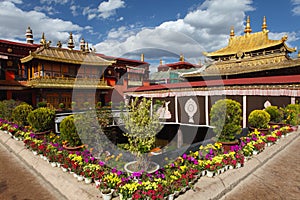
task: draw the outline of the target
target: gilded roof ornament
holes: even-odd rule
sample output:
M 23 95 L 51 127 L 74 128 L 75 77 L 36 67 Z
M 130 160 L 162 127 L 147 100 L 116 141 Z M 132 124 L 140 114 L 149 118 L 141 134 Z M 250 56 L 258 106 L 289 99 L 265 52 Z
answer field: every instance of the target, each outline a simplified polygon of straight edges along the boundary
M 85 41 L 83 37 L 80 41 L 80 49 L 81 51 L 85 51 Z
M 41 37 L 40 44 L 42 45 L 46 45 L 46 41 L 44 31 L 42 34 L 42 39 Z
M 62 45 L 61 41 L 58 41 L 57 43 L 57 47 L 60 48 L 62 47 Z
M 74 44 L 72 33 L 71 31 L 70 34 L 68 44 L 68 48 L 71 50 L 75 47 Z
M 263 19 L 262 30 L 264 32 L 268 31 L 267 30 L 266 16 L 265 15 Z
M 247 17 L 246 26 L 244 32 L 246 34 L 250 34 L 252 31 L 250 24 L 250 16 Z
M 235 26 L 231 26 L 230 36 L 231 38 L 235 36 L 234 27 Z
M 185 55 L 181 54 L 179 60 L 179 61 L 184 62 L 184 56 Z

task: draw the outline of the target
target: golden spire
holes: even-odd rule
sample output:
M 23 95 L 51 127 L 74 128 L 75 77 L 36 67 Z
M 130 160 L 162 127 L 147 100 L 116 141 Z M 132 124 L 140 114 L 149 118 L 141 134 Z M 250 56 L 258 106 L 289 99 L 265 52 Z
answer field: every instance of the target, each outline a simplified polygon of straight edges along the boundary
M 246 34 L 250 34 L 252 31 L 251 27 L 250 26 L 250 17 L 249 16 L 247 17 L 246 26 L 244 31 Z
M 262 30 L 264 32 L 268 31 L 267 30 L 266 16 L 265 15 L 263 19 Z
M 70 34 L 68 44 L 68 48 L 71 50 L 75 47 L 74 44 L 72 33 L 71 31 Z
M 142 52 L 141 57 L 141 61 L 144 62 L 144 54 Z
M 41 37 L 40 43 L 41 45 L 45 45 L 46 43 L 45 35 L 43 31 L 42 35 L 42 39 Z
M 163 65 L 163 62 L 161 58 L 160 61 L 160 65 Z
M 234 27 L 235 26 L 231 26 L 230 36 L 231 38 L 235 36 Z
M 184 62 L 184 56 L 185 55 L 181 54 L 179 60 L 179 61 Z

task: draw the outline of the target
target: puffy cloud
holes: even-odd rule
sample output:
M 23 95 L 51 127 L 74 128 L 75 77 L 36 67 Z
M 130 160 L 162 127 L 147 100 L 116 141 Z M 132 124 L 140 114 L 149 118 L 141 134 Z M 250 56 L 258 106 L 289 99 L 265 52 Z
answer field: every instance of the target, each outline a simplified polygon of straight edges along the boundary
M 294 7 L 292 10 L 293 14 L 296 15 L 300 15 L 300 0 L 291 0 L 291 2 Z
M 40 3 L 43 4 L 49 4 L 47 5 L 56 4 L 62 4 L 63 5 L 69 2 L 71 0 L 40 0 Z
M 123 35 L 122 39 L 117 37 L 112 38 L 109 33 L 106 40 L 100 43 L 95 46 L 98 51 L 105 54 L 119 56 L 134 52 L 138 55 L 143 51 L 147 51 L 148 55 L 145 52 L 145 58 L 154 57 L 158 58 L 166 56 L 184 54 L 186 58 L 191 59 L 188 61 L 197 63 L 202 54 L 203 51 L 211 51 L 226 46 L 229 37 L 230 27 L 233 25 L 237 34 L 242 32 L 244 28 L 245 12 L 254 10 L 251 0 L 213 0 L 215 1 L 206 0 L 202 5 L 191 11 L 181 19 L 165 22 L 154 28 L 145 28 L 132 33 L 130 29 L 114 29 L 110 32 L 114 35 Z M 127 30 L 130 34 L 124 34 Z
M 125 7 L 125 2 L 121 0 L 107 0 L 109 1 L 105 1 L 99 4 L 98 8 L 99 14 L 100 17 L 105 19 L 113 15 L 115 15 L 117 9 Z
M 0 38 L 17 41 L 25 42 L 25 31 L 29 25 L 33 31 L 35 43 L 39 43 L 42 33 L 45 32 L 46 39 L 52 41 L 54 46 L 58 40 L 66 43 L 69 36 L 69 32 L 74 32 L 73 35 L 75 40 L 79 40 L 80 35 L 75 32 L 83 31 L 83 28 L 69 21 L 65 21 L 61 19 L 55 19 L 47 17 L 45 14 L 37 11 L 23 11 L 15 6 L 16 5 L 7 1 L 0 2 L 0 27 L 1 31 L 0 34 Z M 25 20 L 26 24 L 23 24 Z

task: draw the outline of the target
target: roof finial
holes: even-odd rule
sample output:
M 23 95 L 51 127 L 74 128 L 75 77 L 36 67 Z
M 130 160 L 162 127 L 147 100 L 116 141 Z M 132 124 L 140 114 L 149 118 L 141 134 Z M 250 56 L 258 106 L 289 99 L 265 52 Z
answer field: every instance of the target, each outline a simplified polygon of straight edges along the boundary
M 46 43 L 45 35 L 43 31 L 42 35 L 42 39 L 41 37 L 40 43 L 41 45 L 45 45 Z
M 265 15 L 263 19 L 262 30 L 264 32 L 268 31 L 267 30 L 266 16 Z
M 160 59 L 160 65 L 163 65 L 163 61 L 164 60 Z
M 184 62 L 184 56 L 185 55 L 181 54 L 180 55 L 179 61 Z
M 80 41 L 80 50 L 84 52 L 85 50 L 85 41 L 83 37 Z
M 250 17 L 249 16 L 247 17 L 246 26 L 244 31 L 246 34 L 250 34 L 252 31 L 251 27 L 250 26 Z
M 57 43 L 57 47 L 60 48 L 62 47 L 62 45 L 61 41 L 58 41 Z
M 26 42 L 29 44 L 33 44 L 34 40 L 33 39 L 33 34 L 31 29 L 29 25 L 28 28 L 27 28 L 25 36 L 26 36 Z
M 85 50 L 83 51 L 88 52 L 90 51 L 89 46 L 87 41 L 85 45 Z
M 141 57 L 141 61 L 144 62 L 144 54 L 142 52 Z
M 230 36 L 231 38 L 235 36 L 234 27 L 235 26 L 231 26 Z
M 75 47 L 74 44 L 72 33 L 71 31 L 70 34 L 68 44 L 68 48 L 71 50 Z

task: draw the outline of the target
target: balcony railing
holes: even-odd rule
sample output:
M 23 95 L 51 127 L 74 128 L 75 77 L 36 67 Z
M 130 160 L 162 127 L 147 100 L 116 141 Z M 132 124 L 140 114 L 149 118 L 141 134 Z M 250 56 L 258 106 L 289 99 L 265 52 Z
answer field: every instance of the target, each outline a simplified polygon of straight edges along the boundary
M 109 89 L 112 87 L 108 86 L 107 81 L 105 80 L 86 78 L 79 78 L 59 77 L 37 77 L 27 81 L 27 86 L 38 88 L 87 88 L 108 89 Z
M 142 86 L 143 85 L 143 81 L 137 80 L 128 80 L 128 86 Z

